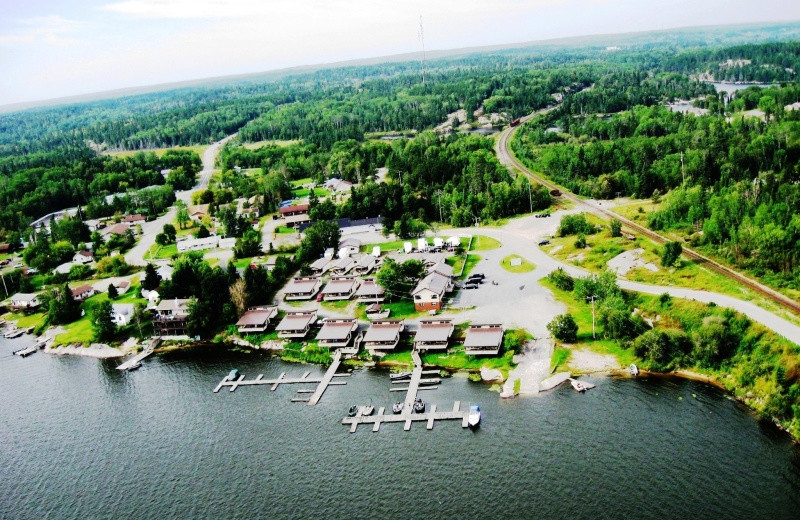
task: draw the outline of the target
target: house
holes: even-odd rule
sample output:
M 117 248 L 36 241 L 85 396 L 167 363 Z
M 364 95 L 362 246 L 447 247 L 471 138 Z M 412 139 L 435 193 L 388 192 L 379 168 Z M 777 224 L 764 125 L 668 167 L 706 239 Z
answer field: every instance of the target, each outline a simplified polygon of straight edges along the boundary
M 327 257 L 323 257 L 318 259 L 311 263 L 309 267 L 313 274 L 318 276 L 323 274 L 329 270 L 333 264 L 332 259 Z
M 189 314 L 189 299 L 167 299 L 160 302 L 156 307 L 152 322 L 155 334 L 160 336 L 177 335 L 185 335 Z
M 97 293 L 93 287 L 88 285 L 83 285 L 76 288 L 71 289 L 73 298 L 77 301 L 84 301 Z
M 282 218 L 303 215 L 307 215 L 309 211 L 309 207 L 308 204 L 304 204 L 300 205 L 293 205 L 282 207 L 278 210 Z
M 119 280 L 121 281 L 114 282 L 113 285 L 117 290 L 119 295 L 127 293 L 126 292 L 130 289 L 130 282 L 125 280 Z
M 351 318 L 344 318 L 340 319 L 326 319 L 316 338 L 320 347 L 335 348 L 346 348 L 354 338 L 354 334 L 358 329 L 358 324 L 356 320 Z
M 325 301 L 345 300 L 350 299 L 358 288 L 359 284 L 357 279 L 353 277 L 340 276 L 336 276 L 331 278 L 331 279 L 322 291 L 323 296 Z
M 288 301 L 297 300 L 308 300 L 313 298 L 319 291 L 321 287 L 321 280 L 316 277 L 295 277 L 290 281 L 285 290 L 284 299 Z
M 428 273 L 436 273 L 441 275 L 452 279 L 454 271 L 452 266 L 443 261 L 442 260 L 428 269 Z
M 379 263 L 378 258 L 372 255 L 364 254 L 357 257 L 357 261 L 356 265 L 352 268 L 353 273 L 357 275 L 363 275 L 367 274 L 377 267 L 378 263 Z
M 237 204 L 237 215 L 241 216 L 248 219 L 254 219 L 260 217 L 258 196 L 254 196 L 249 199 L 238 199 Z
M 305 338 L 309 331 L 311 326 L 316 322 L 317 316 L 316 311 L 302 311 L 300 312 L 288 312 L 277 326 L 276 329 L 280 338 L 287 338 L 300 339 Z
M 340 258 L 346 256 L 350 256 L 359 253 L 361 246 L 361 241 L 356 238 L 347 238 L 343 239 L 339 242 L 338 249 Z
M 90 251 L 86 250 L 82 250 L 75 253 L 73 257 L 72 262 L 78 264 L 91 264 L 94 260 L 94 254 Z
M 190 218 L 195 221 L 201 221 L 205 217 L 209 215 L 210 204 L 202 204 L 200 205 L 196 205 L 188 206 L 187 210 Z
M 105 230 L 106 239 L 108 240 L 112 234 L 117 235 L 123 235 L 127 234 L 128 230 L 130 229 L 128 225 L 124 223 L 118 223 L 110 227 Z
M 128 325 L 131 321 L 134 315 L 134 304 L 118 303 L 113 303 L 111 312 L 112 320 L 117 326 L 122 327 Z
M 348 192 L 352 186 L 351 182 L 337 178 L 331 178 L 326 181 L 323 186 L 326 190 L 327 189 L 332 192 Z
M 174 268 L 168 265 L 162 265 L 156 269 L 156 273 L 157 273 L 161 281 L 171 280 L 174 270 Z
M 266 331 L 269 325 L 270 320 L 276 316 L 278 311 L 276 306 L 265 306 L 263 307 L 252 307 L 247 310 L 236 323 L 236 325 L 240 334 L 262 333 Z
M 440 310 L 442 306 L 442 301 L 445 293 L 452 289 L 452 280 L 448 277 L 440 274 L 436 272 L 432 272 L 424 277 L 418 284 L 416 288 L 411 293 L 413 297 L 416 311 L 423 311 Z
M 363 344 L 366 349 L 373 350 L 394 350 L 398 344 L 400 339 L 400 335 L 404 330 L 404 320 L 375 320 L 370 325 L 363 339 Z
M 420 321 L 419 327 L 414 338 L 414 348 L 417 350 L 446 350 L 454 330 L 454 326 L 451 319 L 424 319 Z
M 8 253 L 10 250 L 10 244 L 6 243 L 0 243 L 0 253 Z
M 375 280 L 371 278 L 363 279 L 363 281 L 355 294 L 358 301 L 363 302 L 377 303 L 385 301 L 385 291 Z
M 160 299 L 159 293 L 155 290 L 148 291 L 143 289 L 141 292 L 143 297 L 148 300 L 148 308 L 153 308 L 154 310 Z
M 504 330 L 501 324 L 486 324 L 484 325 L 470 325 L 466 333 L 466 337 L 464 343 L 465 353 L 469 355 L 498 355 L 503 339 Z
M 146 221 L 146 217 L 141 214 L 135 214 L 131 215 L 127 215 L 123 218 L 122 222 L 123 222 L 129 225 L 139 224 Z
M 333 262 L 329 268 L 332 273 L 339 276 L 344 275 L 352 269 L 357 265 L 357 261 L 351 257 L 345 256 L 346 257 L 341 257 Z
M 10 306 L 12 310 L 32 310 L 40 306 L 41 303 L 38 299 L 38 295 L 33 293 L 17 293 L 10 297 L 11 304 Z
M 198 251 L 217 248 L 219 244 L 219 237 L 215 235 L 212 235 L 204 238 L 192 238 L 178 241 L 176 245 L 179 253 L 190 251 Z

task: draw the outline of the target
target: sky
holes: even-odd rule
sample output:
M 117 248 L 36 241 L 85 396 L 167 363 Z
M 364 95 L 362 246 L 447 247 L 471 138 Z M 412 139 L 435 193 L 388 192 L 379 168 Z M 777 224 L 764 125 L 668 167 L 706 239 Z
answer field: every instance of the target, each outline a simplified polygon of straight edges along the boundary
M 635 0 L 141 0 L 0 0 L 0 105 L 187 80 L 421 51 L 419 16 L 423 16 L 425 49 L 434 50 L 501 44 L 583 35 L 667 29 L 686 26 L 800 20 L 800 0 Z

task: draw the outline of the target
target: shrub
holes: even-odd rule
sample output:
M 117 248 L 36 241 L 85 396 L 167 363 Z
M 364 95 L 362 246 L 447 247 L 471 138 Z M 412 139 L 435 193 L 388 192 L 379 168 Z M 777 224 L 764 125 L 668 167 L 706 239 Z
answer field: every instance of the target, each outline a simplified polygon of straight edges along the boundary
M 680 256 L 682 252 L 682 246 L 680 242 L 667 242 L 664 246 L 661 258 L 661 263 L 663 267 L 669 267 L 675 264 L 675 263 Z
M 578 327 L 572 315 L 567 313 L 556 317 L 547 325 L 548 329 L 555 338 L 561 341 L 572 343 L 577 340 L 577 335 Z
M 619 237 L 622 235 L 621 230 L 622 229 L 622 225 L 620 221 L 616 219 L 612 219 L 610 226 L 611 236 L 614 237 Z
M 558 289 L 571 292 L 574 287 L 574 280 L 563 268 L 559 267 L 548 275 L 548 278 Z
M 688 336 L 683 331 L 675 330 L 665 330 L 653 329 L 646 332 L 634 340 L 633 344 L 634 354 L 643 359 L 648 368 L 661 371 L 668 371 L 678 369 L 684 362 L 687 355 L 692 349 L 692 343 Z
M 584 234 L 579 234 L 574 244 L 575 247 L 580 249 L 585 248 L 587 244 L 586 242 L 586 238 Z
M 585 235 L 590 235 L 596 232 L 595 227 L 588 222 L 584 213 L 582 213 L 575 215 L 565 215 L 562 219 L 558 231 L 558 235 L 562 237 L 572 235 L 584 234 Z

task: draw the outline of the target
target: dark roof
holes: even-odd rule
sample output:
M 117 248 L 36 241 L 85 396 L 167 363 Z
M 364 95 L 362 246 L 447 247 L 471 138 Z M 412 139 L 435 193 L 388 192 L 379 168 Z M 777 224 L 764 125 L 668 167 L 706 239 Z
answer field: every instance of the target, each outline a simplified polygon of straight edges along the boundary
M 91 292 L 94 290 L 92 286 L 87 285 L 83 285 L 83 286 L 78 287 L 71 290 L 72 292 L 73 297 L 75 297 L 81 295 L 85 293 Z
M 306 204 L 301 204 L 303 205 L 298 205 L 286 206 L 279 209 L 280 214 L 308 211 L 310 205 Z
M 317 335 L 315 339 L 319 340 L 334 341 L 347 339 L 348 335 L 357 327 L 357 323 L 355 319 L 345 319 L 347 320 L 335 321 L 326 321 Z
M 277 331 L 286 331 L 301 330 L 307 327 L 311 321 L 313 321 L 316 317 L 316 312 L 301 312 L 299 313 L 291 313 L 286 315 L 281 321 L 276 328 Z
M 275 313 L 275 307 L 269 309 L 247 310 L 236 323 L 237 326 L 252 325 L 265 325 Z
M 423 321 L 420 324 L 414 339 L 415 342 L 435 342 L 435 343 L 448 341 L 453 331 L 453 325 L 451 321 L 428 322 Z
M 500 325 L 473 325 L 468 328 L 464 344 L 465 348 L 474 348 L 489 347 L 494 348 L 500 345 L 503 335 L 503 327 Z

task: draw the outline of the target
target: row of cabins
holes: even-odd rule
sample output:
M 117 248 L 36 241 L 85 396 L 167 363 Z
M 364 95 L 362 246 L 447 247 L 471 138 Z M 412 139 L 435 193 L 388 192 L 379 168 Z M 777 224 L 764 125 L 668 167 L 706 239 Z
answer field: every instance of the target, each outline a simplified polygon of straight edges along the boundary
M 364 275 L 369 273 L 378 267 L 380 262 L 375 256 L 364 254 L 356 254 L 349 256 L 345 256 L 335 259 L 327 257 L 323 257 L 311 263 L 309 268 L 314 275 L 319 276 L 330 272 L 331 274 L 340 276 L 345 275 L 351 272 L 355 275 Z
M 284 296 L 286 301 L 299 301 L 312 299 L 321 293 L 324 300 L 329 301 L 346 300 L 355 296 L 359 301 L 377 303 L 384 301 L 386 292 L 371 277 L 362 281 L 354 277 L 346 276 L 333 276 L 323 288 L 321 278 L 313 277 L 295 277 L 286 286 Z

